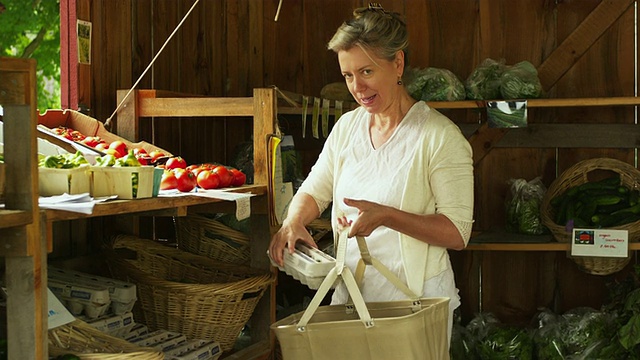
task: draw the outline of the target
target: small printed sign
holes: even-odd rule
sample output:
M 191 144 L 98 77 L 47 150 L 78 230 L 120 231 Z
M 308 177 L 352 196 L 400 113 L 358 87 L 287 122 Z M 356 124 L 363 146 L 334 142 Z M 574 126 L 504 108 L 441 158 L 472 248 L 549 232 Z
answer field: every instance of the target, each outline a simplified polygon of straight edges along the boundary
M 613 257 L 628 257 L 628 231 L 624 230 L 598 229 L 589 229 L 573 228 L 572 239 L 571 256 L 578 256 Z

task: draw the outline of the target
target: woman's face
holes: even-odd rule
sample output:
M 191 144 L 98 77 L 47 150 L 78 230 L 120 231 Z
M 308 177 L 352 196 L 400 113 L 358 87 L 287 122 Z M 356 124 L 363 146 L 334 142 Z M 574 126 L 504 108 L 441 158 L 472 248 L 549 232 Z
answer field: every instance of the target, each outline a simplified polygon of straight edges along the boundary
M 390 61 L 376 57 L 372 52 L 367 53 L 360 46 L 354 46 L 348 50 L 342 50 L 338 52 L 338 58 L 341 70 L 349 90 L 358 103 L 362 106 L 370 113 L 384 113 L 399 97 L 401 86 L 397 85 L 398 78 L 402 75 L 403 63 L 402 52 L 398 52 L 394 61 Z

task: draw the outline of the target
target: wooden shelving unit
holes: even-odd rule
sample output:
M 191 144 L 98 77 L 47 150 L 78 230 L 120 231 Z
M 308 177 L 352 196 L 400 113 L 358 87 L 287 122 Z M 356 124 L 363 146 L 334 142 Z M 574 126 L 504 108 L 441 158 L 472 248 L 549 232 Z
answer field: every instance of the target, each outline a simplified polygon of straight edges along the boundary
M 267 135 L 275 134 L 276 128 L 277 99 L 275 89 L 255 89 L 252 97 L 221 98 L 211 97 L 195 97 L 183 94 L 151 90 L 134 90 L 123 104 L 122 110 L 118 112 L 116 133 L 120 136 L 132 141 L 139 141 L 139 126 L 141 117 L 178 117 L 183 118 L 206 117 L 253 117 L 253 148 L 254 178 L 253 185 L 243 187 L 235 191 L 250 192 L 257 195 L 252 200 L 251 267 L 272 271 L 271 266 L 266 254 L 271 234 L 268 205 L 271 195 L 269 177 L 269 156 Z M 275 283 L 257 306 L 251 319 L 253 344 L 246 348 L 235 353 L 223 355 L 223 359 L 266 359 L 271 355 L 275 340 L 270 331 L 270 324 L 275 321 Z M 138 211 L 147 215 L 164 216 L 186 216 L 189 211 L 200 210 L 206 205 L 210 212 L 233 212 L 236 204 L 228 202 L 219 202 L 206 204 L 193 197 L 169 198 L 161 201 L 147 200 L 134 200 Z M 130 204 L 113 202 L 108 204 L 110 208 L 96 207 L 96 212 L 111 212 L 119 214 L 115 209 L 121 205 L 126 212 Z M 118 104 L 124 99 L 128 91 L 118 91 Z
M 0 256 L 4 257 L 5 265 L 5 283 L 7 294 L 6 308 L 8 351 L 9 359 L 48 359 L 47 342 L 47 247 L 46 240 L 41 234 L 38 207 L 38 180 L 36 130 L 37 121 L 36 82 L 36 61 L 31 59 L 0 58 L 0 104 L 3 109 L 3 134 L 5 166 L 4 208 L 0 213 Z

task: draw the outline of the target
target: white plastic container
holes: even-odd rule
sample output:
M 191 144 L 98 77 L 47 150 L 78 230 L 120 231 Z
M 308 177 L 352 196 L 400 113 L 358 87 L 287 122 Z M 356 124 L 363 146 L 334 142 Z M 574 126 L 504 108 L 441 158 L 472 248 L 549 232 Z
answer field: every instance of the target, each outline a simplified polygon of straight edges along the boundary
M 272 265 L 277 267 L 284 272 L 298 280 L 312 289 L 317 289 L 331 269 L 335 266 L 335 259 L 327 254 L 317 249 L 308 246 L 302 243 L 298 243 L 293 254 L 291 254 L 286 250 L 284 254 L 284 266 L 282 267 L 271 260 Z

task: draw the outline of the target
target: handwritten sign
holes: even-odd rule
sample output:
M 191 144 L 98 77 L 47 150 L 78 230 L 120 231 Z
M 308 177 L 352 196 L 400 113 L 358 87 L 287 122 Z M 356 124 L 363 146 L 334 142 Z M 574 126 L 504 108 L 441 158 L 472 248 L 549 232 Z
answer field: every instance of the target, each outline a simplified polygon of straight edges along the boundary
M 572 238 L 571 256 L 578 256 L 614 257 L 628 257 L 628 231 L 624 230 L 598 229 L 587 229 L 573 228 Z

